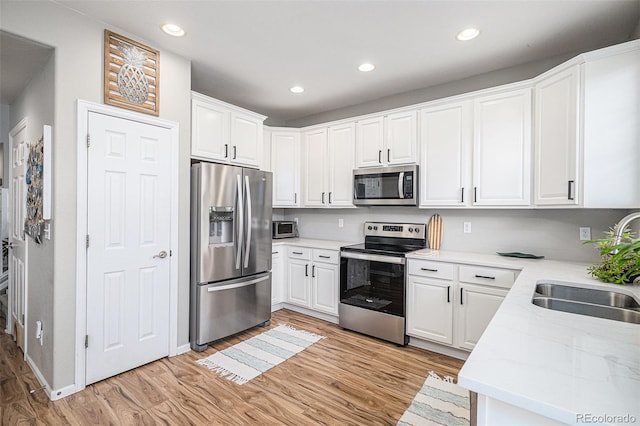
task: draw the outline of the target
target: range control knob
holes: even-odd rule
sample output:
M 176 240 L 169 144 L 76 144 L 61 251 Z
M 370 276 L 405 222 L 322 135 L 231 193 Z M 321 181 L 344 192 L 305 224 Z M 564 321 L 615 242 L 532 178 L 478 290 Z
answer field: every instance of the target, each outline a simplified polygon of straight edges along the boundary
M 413 232 L 413 228 L 411 227 L 409 227 L 408 230 L 408 232 L 411 232 L 409 233 Z
M 367 229 L 370 230 L 372 230 L 372 226 L 370 224 Z
M 419 233 L 420 231 L 420 229 L 419 228 L 415 228 L 415 233 Z
M 373 229 L 377 231 L 378 230 L 378 226 L 374 226 Z

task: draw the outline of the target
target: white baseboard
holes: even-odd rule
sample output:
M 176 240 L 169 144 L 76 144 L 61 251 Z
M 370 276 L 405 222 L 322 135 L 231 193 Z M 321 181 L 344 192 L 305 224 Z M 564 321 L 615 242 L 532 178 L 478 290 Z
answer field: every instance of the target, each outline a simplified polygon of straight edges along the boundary
M 437 343 L 428 341 L 413 337 L 410 337 L 409 346 L 412 346 L 438 353 L 462 360 L 466 360 L 470 353 L 466 351 L 444 345 Z
M 283 307 L 284 303 L 280 302 L 280 303 L 273 304 L 271 308 L 271 312 L 274 312 L 284 308 Z
M 28 354 L 26 357 L 26 361 L 29 366 L 36 377 L 41 386 L 44 386 L 44 390 L 51 401 L 54 401 L 65 397 L 77 392 L 75 384 L 69 385 L 63 388 L 59 389 L 52 389 L 45 379 L 43 375 L 33 360 L 32 360 Z
M 188 342 L 187 344 L 179 346 L 176 348 L 176 352 L 175 356 L 183 354 L 189 352 L 191 349 L 190 345 Z

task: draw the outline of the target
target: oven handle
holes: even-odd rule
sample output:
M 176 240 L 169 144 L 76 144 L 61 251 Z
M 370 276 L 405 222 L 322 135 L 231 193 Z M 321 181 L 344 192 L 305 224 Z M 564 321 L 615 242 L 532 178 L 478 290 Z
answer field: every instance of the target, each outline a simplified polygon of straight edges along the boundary
M 349 258 L 359 260 L 366 260 L 384 263 L 399 264 L 405 264 L 407 260 L 403 257 L 398 257 L 373 254 L 356 253 L 348 252 L 341 252 L 341 258 Z

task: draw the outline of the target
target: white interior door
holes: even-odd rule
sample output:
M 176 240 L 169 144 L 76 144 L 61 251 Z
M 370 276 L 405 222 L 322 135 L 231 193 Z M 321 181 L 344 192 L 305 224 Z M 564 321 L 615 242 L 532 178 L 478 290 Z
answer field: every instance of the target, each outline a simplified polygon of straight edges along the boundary
M 25 179 L 27 146 L 26 137 L 26 123 L 23 119 L 10 133 L 11 170 L 9 204 L 9 219 L 10 223 L 9 238 L 8 268 L 9 272 L 9 305 L 10 315 L 7 322 L 7 330 L 13 330 L 18 345 L 26 354 L 25 345 L 25 328 L 26 306 L 25 302 L 27 278 L 27 248 L 24 230 L 26 210 L 26 186 Z
M 171 137 L 169 129 L 92 112 L 87 120 L 91 143 L 88 149 L 88 194 L 87 303 L 87 324 L 86 385 L 169 355 L 170 250 L 170 145 Z

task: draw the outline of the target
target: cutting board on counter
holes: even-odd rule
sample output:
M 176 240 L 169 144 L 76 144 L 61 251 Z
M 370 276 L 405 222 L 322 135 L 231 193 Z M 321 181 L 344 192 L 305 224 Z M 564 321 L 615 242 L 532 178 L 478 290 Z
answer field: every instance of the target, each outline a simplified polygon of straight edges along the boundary
M 428 239 L 429 247 L 434 250 L 438 250 L 440 249 L 443 233 L 443 224 L 442 219 L 439 214 L 434 214 L 429 221 L 428 225 L 429 229 L 429 235 Z

